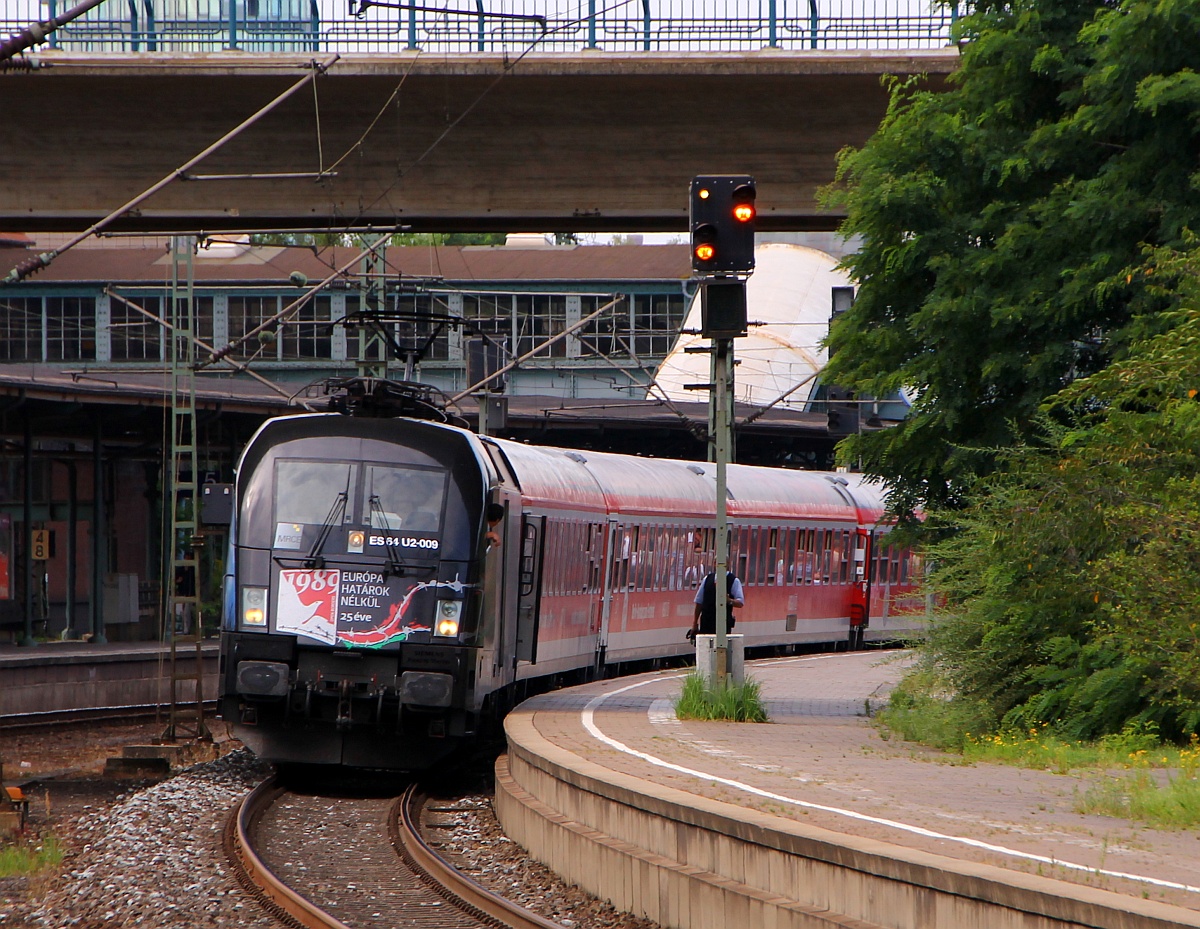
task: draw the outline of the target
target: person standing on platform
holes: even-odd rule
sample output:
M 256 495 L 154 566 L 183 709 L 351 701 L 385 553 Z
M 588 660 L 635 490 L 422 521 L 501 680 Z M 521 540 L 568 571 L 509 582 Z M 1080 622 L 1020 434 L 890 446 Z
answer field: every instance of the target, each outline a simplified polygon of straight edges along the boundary
M 697 634 L 716 634 L 716 602 L 715 573 L 710 571 L 704 578 L 697 591 L 695 598 L 694 622 L 686 637 L 693 640 Z M 744 595 L 741 581 L 730 570 L 726 574 L 727 598 L 727 610 L 726 633 L 732 632 L 735 622 L 733 610 L 744 606 Z

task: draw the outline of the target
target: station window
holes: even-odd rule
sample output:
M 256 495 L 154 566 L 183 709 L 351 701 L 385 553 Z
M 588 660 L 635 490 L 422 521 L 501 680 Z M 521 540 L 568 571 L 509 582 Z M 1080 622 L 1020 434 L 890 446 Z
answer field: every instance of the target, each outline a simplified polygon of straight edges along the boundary
M 513 309 L 511 295 L 503 294 L 464 294 L 462 314 L 467 321 L 472 332 L 490 336 L 504 344 L 509 344 L 513 328 Z
M 630 297 L 630 343 L 633 353 L 641 357 L 668 354 L 683 321 L 685 306 L 682 294 L 641 294 Z
M 115 298 L 110 300 L 110 356 L 113 361 L 159 361 L 164 358 L 163 325 L 150 317 L 162 317 L 163 301 L 160 297 L 137 295 L 130 300 L 145 313 L 127 303 Z
M 94 360 L 96 348 L 96 319 L 94 298 L 74 297 L 47 297 L 46 302 L 46 322 L 45 361 L 67 361 Z
M 33 362 L 42 360 L 43 299 L 39 297 L 27 298 L 3 296 L 0 300 L 0 360 Z
M 279 331 L 279 359 L 291 360 L 329 359 L 332 352 L 332 330 L 329 324 L 330 319 L 331 301 L 328 296 L 312 298 L 297 310 L 295 314 Z
M 520 294 L 514 296 L 515 347 L 514 354 L 520 356 L 527 354 L 566 328 L 566 296 L 559 294 Z M 538 353 L 535 357 L 565 357 L 567 350 L 566 339 L 561 339 Z
M 625 344 L 628 337 L 628 310 L 623 302 L 610 307 L 603 313 L 580 329 L 578 333 L 581 355 L 590 357 L 629 354 Z M 594 313 L 610 301 L 596 296 L 582 296 L 581 301 L 581 319 Z

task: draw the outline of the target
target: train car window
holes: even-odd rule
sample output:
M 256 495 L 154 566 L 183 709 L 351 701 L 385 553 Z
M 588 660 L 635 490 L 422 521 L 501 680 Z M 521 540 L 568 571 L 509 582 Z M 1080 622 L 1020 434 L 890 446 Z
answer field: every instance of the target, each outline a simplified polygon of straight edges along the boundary
M 749 528 L 732 529 L 733 542 L 731 542 L 728 561 L 737 577 L 742 580 L 743 585 L 749 585 L 751 581 L 748 569 L 749 565 L 749 548 L 748 544 Z M 715 551 L 713 560 L 715 566 Z
M 813 540 L 810 559 L 812 566 L 813 583 L 822 583 L 822 562 L 825 533 L 823 529 L 815 529 L 813 536 Z
M 446 472 L 402 466 L 366 464 L 361 513 L 370 515 L 370 527 L 378 529 L 401 529 L 424 532 L 437 532 L 441 529 L 448 476 Z
M 555 541 L 554 556 L 555 591 L 559 594 L 568 594 L 574 589 L 576 576 L 578 569 L 578 558 L 572 554 L 579 549 L 574 547 L 577 537 L 577 524 L 559 520 Z
M 647 532 L 649 539 L 649 549 L 645 582 L 645 589 L 657 591 L 660 587 L 660 574 L 662 563 L 662 527 L 648 527 Z
M 575 593 L 586 592 L 589 588 L 591 569 L 591 535 L 592 525 L 580 522 L 577 526 L 577 533 L 578 545 L 571 550 L 572 559 L 576 566 L 574 581 L 571 590 Z
M 556 589 L 559 594 L 568 594 L 577 590 L 577 579 L 579 571 L 579 554 L 581 550 L 579 543 L 578 523 L 572 522 L 561 522 L 559 528 L 555 563 L 558 567 L 555 572 L 558 576 L 556 583 Z
M 619 529 L 620 535 L 618 542 L 618 580 L 616 586 L 623 589 L 628 589 L 629 583 L 630 563 L 636 543 L 636 527 L 625 526 Z
M 795 582 L 796 554 L 796 537 L 797 533 L 795 529 L 785 529 L 782 553 L 784 561 L 786 575 L 782 582 L 791 585 Z
M 311 461 L 281 459 L 276 461 L 275 476 L 274 522 L 322 526 L 336 509 L 338 522 L 353 522 L 354 514 L 350 494 L 354 493 L 357 467 L 347 462 Z M 342 493 L 348 495 L 343 499 L 339 498 Z
M 778 585 L 782 573 L 781 565 L 778 561 L 778 542 L 779 530 L 771 527 L 768 531 L 766 562 L 767 560 L 767 584 Z
M 907 584 L 909 579 L 910 557 L 907 553 L 902 553 L 900 561 L 900 584 Z
M 586 541 L 587 525 L 579 522 L 573 522 L 569 524 L 570 531 L 567 543 L 564 549 L 565 568 L 570 568 L 564 571 L 565 580 L 563 586 L 563 593 L 578 593 L 585 589 L 587 567 L 586 558 L 587 554 Z
M 688 534 L 685 527 L 677 526 L 674 530 L 675 535 L 674 550 L 674 563 L 672 585 L 671 589 L 677 591 L 685 589 L 685 576 L 689 549 Z
M 678 526 L 666 526 L 664 530 L 664 564 L 662 574 L 662 581 L 661 590 L 670 591 L 677 589 L 676 580 L 679 572 L 677 567 L 679 552 L 678 542 L 679 534 Z
M 898 548 L 890 547 L 891 561 L 891 570 L 890 572 L 892 584 L 897 584 L 899 580 L 899 575 L 900 553 Z
M 601 561 L 600 548 L 602 537 L 602 526 L 593 523 L 588 525 L 588 573 L 585 583 L 587 584 L 586 593 L 598 593 L 600 589 L 600 565 Z
M 661 552 L 659 547 L 660 529 L 656 527 L 647 527 L 645 531 L 647 538 L 647 556 L 643 584 L 643 589 L 649 591 L 657 589 L 657 575 L 658 565 L 661 559 Z
M 561 552 L 560 564 L 562 580 L 559 585 L 561 594 L 577 594 L 581 590 L 585 569 L 585 557 L 584 536 L 586 525 L 573 521 L 566 524 L 566 530 Z
M 636 578 L 636 590 L 641 591 L 649 590 L 650 585 L 650 572 L 652 568 L 653 550 L 653 527 L 641 526 L 639 530 L 639 547 L 638 568 Z
M 561 561 L 559 557 L 559 542 L 563 527 L 561 521 L 553 518 L 547 518 L 545 525 L 545 537 L 544 544 L 548 563 L 555 567 L 546 573 L 542 580 L 543 595 L 557 595 L 559 591 L 558 586 L 561 575 Z
M 837 576 L 837 583 L 844 584 L 849 583 L 849 569 L 852 562 L 850 535 L 848 531 L 842 530 L 840 534 L 839 546 L 835 553 L 838 565 Z
M 672 576 L 674 568 L 676 535 L 674 527 L 664 526 L 661 531 L 661 551 L 660 580 L 659 589 L 667 591 L 672 589 Z

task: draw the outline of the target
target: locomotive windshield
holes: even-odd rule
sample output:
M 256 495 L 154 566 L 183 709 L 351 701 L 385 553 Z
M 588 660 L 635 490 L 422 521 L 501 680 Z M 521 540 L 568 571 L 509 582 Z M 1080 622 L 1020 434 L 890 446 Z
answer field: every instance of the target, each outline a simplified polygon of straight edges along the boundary
M 354 466 L 346 463 L 281 460 L 277 463 L 275 494 L 276 522 L 306 525 L 320 525 L 327 519 L 338 499 L 338 495 L 353 489 L 352 483 Z M 345 518 L 349 519 L 352 514 L 346 509 Z
M 440 531 L 446 486 L 447 474 L 414 468 L 379 465 L 366 465 L 362 502 L 363 523 L 369 520 L 370 528 L 427 532 Z
M 322 526 L 333 514 L 334 524 L 365 525 L 375 529 L 436 533 L 441 531 L 448 475 L 444 472 L 408 466 L 378 464 L 281 459 L 276 462 L 274 503 L 275 523 Z

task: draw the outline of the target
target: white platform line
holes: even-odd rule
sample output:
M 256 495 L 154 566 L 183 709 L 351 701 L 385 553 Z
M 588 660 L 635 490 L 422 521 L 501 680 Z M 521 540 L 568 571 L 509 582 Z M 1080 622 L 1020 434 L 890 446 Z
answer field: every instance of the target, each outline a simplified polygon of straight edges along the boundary
M 1200 887 L 1123 872 L 1107 870 L 1022 851 L 966 837 L 945 834 L 910 824 L 872 816 L 855 811 L 808 802 L 777 794 L 742 782 L 678 765 L 652 755 L 634 749 L 604 734 L 595 723 L 594 714 L 596 709 L 609 699 L 622 693 L 671 678 L 658 677 L 653 679 L 632 684 L 593 698 L 581 712 L 582 724 L 592 736 L 612 748 L 656 766 L 698 778 L 704 781 L 718 783 L 760 797 L 808 809 L 830 813 L 852 819 L 888 827 L 919 836 L 956 843 L 1004 855 L 1086 873 L 1130 880 L 1165 888 L 1200 893 Z

